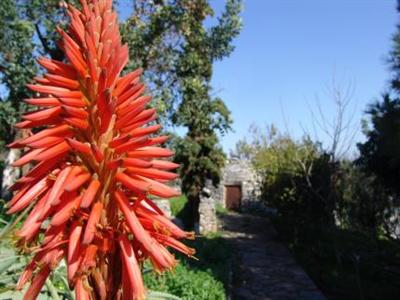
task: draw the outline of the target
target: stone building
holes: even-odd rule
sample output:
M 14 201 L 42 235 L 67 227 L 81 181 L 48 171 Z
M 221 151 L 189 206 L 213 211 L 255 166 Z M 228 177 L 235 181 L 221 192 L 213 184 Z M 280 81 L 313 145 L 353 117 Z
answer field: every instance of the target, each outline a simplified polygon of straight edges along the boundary
M 200 220 L 199 224 L 194 225 L 197 233 L 203 234 L 218 231 L 218 221 L 216 213 L 216 204 L 229 210 L 240 211 L 245 211 L 252 208 L 258 208 L 260 203 L 259 199 L 260 193 L 260 179 L 249 161 L 236 159 L 229 159 L 221 173 L 222 173 L 221 180 L 218 186 L 214 187 L 211 182 L 207 183 L 200 196 L 199 210 Z M 171 215 L 169 201 L 161 200 L 156 200 L 157 205 L 169 216 Z M 180 188 L 176 186 L 175 188 Z
M 249 161 L 245 160 L 241 160 L 233 158 L 228 160 L 222 172 L 222 175 L 220 183 L 217 187 L 209 187 L 211 191 L 211 197 L 223 207 L 229 210 L 245 210 L 259 204 L 260 188 L 260 179 Z
M 197 231 L 202 234 L 218 231 L 218 220 L 216 214 L 216 205 L 219 204 L 220 206 L 229 210 L 241 211 L 245 211 L 249 209 L 258 207 L 260 203 L 259 199 L 260 191 L 260 180 L 249 161 L 234 159 L 229 159 L 222 171 L 221 181 L 216 188 L 209 182 L 201 195 L 199 208 L 200 220 Z

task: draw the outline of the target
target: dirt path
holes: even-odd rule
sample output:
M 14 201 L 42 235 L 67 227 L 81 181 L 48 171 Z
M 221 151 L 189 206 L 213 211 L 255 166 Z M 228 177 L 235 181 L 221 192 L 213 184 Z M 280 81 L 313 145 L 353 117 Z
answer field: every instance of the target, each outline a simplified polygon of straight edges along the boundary
M 321 300 L 325 299 L 316 286 L 297 263 L 285 247 L 276 241 L 276 232 L 268 219 L 251 215 L 231 213 L 222 218 L 224 237 L 231 241 L 234 252 L 234 268 L 232 277 L 231 299 L 235 300 L 238 299 L 248 300 L 257 299 L 280 300 L 293 299 Z

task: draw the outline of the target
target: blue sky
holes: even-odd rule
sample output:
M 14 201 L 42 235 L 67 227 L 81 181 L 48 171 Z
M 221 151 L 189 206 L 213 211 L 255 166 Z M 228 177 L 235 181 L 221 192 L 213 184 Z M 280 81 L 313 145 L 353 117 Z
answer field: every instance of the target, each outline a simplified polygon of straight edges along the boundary
M 354 122 L 359 123 L 363 117 L 368 104 L 378 97 L 387 87 L 390 76 L 385 60 L 391 46 L 391 40 L 397 21 L 396 0 L 244 0 L 243 21 L 244 27 L 240 35 L 234 42 L 236 49 L 230 57 L 215 64 L 213 80 L 214 93 L 223 98 L 232 113 L 234 121 L 233 132 L 222 138 L 221 142 L 226 151 L 232 149 L 237 141 L 247 134 L 249 126 L 254 123 L 261 126 L 273 123 L 284 132 L 288 129 L 292 136 L 300 138 L 305 130 L 314 134 L 310 109 L 318 98 L 325 115 L 331 119 L 335 111 L 326 90 L 335 76 L 337 83 L 345 89 L 350 83 L 354 90 L 352 100 L 356 108 L 354 112 Z M 225 0 L 210 0 L 217 14 L 223 9 Z M 329 139 L 317 128 L 317 137 L 327 144 Z M 129 11 L 129 1 L 121 0 L 122 11 Z M 361 132 L 356 137 L 356 141 L 363 140 Z
M 261 125 L 272 123 L 285 132 L 287 126 L 294 137 L 302 137 L 304 127 L 313 132 L 309 108 L 318 97 L 325 114 L 331 117 L 334 111 L 326 91 L 334 75 L 338 84 L 345 87 L 351 82 L 354 88 L 353 101 L 357 107 L 354 114 L 355 121 L 359 123 L 368 104 L 379 97 L 380 93 L 387 87 L 390 74 L 385 60 L 391 46 L 391 40 L 397 21 L 396 0 L 245 0 L 243 15 L 244 26 L 241 35 L 235 40 L 236 51 L 228 58 L 216 64 L 214 70 L 213 85 L 218 95 L 222 97 L 232 112 L 235 132 L 229 134 L 221 140 L 225 150 L 231 149 L 239 139 L 247 134 L 249 126 L 253 123 Z M 217 11 L 223 7 L 223 1 L 213 1 Z M 327 137 L 319 130 L 318 137 L 327 144 Z M 356 136 L 356 140 L 363 140 L 361 133 Z

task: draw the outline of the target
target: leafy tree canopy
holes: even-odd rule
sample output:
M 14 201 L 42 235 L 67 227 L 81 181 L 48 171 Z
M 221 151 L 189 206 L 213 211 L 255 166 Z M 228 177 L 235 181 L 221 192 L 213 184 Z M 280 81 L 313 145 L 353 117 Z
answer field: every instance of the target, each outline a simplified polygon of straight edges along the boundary
M 358 145 L 361 155 L 358 161 L 366 170 L 375 174 L 388 186 L 398 190 L 398 182 L 400 178 L 400 98 L 391 99 L 387 93 L 383 98 L 383 102 L 377 102 L 371 105 L 368 112 L 371 118 L 371 128 L 365 130 L 367 141 Z
M 358 145 L 361 155 L 358 163 L 368 172 L 376 175 L 378 180 L 385 186 L 390 188 L 395 191 L 400 191 L 398 184 L 400 177 L 400 101 L 399 97 L 400 91 L 400 25 L 397 25 L 397 31 L 393 37 L 392 49 L 389 58 L 389 64 L 392 71 L 391 88 L 383 95 L 381 100 L 374 103 L 370 106 L 367 112 L 370 117 L 370 124 L 365 124 L 364 129 L 367 141 Z M 400 12 L 400 5 L 397 10 Z
M 229 112 L 222 99 L 213 97 L 211 83 L 213 63 L 226 57 L 234 50 L 233 39 L 240 33 L 242 0 L 227 0 L 225 7 L 212 26 L 206 26 L 206 20 L 215 16 L 208 0 L 159 0 L 155 1 L 137 0 L 133 2 L 133 13 L 121 26 L 121 31 L 124 41 L 129 44 L 131 62 L 127 70 L 142 67 L 156 106 L 164 123 L 187 128 L 187 135 L 183 138 L 179 138 L 175 143 L 177 147 L 177 160 L 184 164 L 181 171 L 184 192 L 189 193 L 189 198 L 198 201 L 199 192 L 204 186 L 206 179 L 212 179 L 215 184 L 219 178 L 219 171 L 225 160 L 224 153 L 218 143 L 218 134 L 225 134 L 230 128 L 232 122 Z M 64 55 L 56 48 L 57 35 L 55 29 L 57 25 L 64 26 L 67 18 L 63 2 L 56 0 L 5 0 L 0 2 L 0 19 L 2 31 L 0 35 L 0 79 L 5 91 L 0 103 L 0 120 L 2 135 L 6 137 L 6 142 L 13 140 L 15 135 L 11 125 L 26 108 L 21 100 L 29 96 L 25 86 L 33 75 L 38 71 L 35 62 L 36 57 L 43 55 L 62 60 Z M 67 1 L 79 6 L 76 0 Z

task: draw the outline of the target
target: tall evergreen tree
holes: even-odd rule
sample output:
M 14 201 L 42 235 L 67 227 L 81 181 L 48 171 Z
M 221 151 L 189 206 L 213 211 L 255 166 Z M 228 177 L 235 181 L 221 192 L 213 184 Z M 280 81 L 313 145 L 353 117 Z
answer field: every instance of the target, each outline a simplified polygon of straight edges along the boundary
M 214 26 L 206 26 L 205 22 L 207 18 L 215 16 L 208 0 L 160 0 L 154 1 L 134 0 L 132 15 L 120 26 L 124 41 L 129 44 L 131 62 L 128 70 L 141 66 L 146 70 L 144 75 L 154 100 L 152 105 L 156 106 L 164 123 L 187 128 L 187 136 L 177 141 L 177 157 L 182 164 L 183 190 L 194 203 L 198 203 L 199 193 L 204 186 L 206 178 L 218 182 L 219 171 L 224 161 L 224 155 L 218 143 L 218 132 L 224 134 L 230 127 L 231 121 L 228 110 L 221 99 L 211 97 L 211 80 L 213 63 L 229 55 L 233 50 L 232 40 L 239 34 L 241 26 L 241 0 L 227 0 L 224 11 L 217 19 Z M 15 134 L 10 125 L 25 109 L 21 100 L 29 96 L 24 86 L 37 70 L 34 59 L 41 54 L 57 59 L 62 59 L 62 54 L 57 48 L 54 42 L 58 39 L 53 35 L 55 26 L 66 17 L 62 2 L 57 0 L 6 0 L 0 2 L 0 22 L 5 22 L 0 38 L 0 69 L 2 84 L 6 86 L 7 94 L 0 103 L 0 121 L 2 133 L 6 143 L 13 140 Z M 8 53 L 13 53 L 19 60 L 9 64 L 4 64 Z M 77 4 L 78 0 L 68 0 L 69 3 Z
M 16 133 L 15 129 L 12 125 L 26 106 L 21 100 L 29 96 L 25 86 L 36 72 L 36 69 L 32 55 L 34 48 L 32 41 L 34 33 L 34 28 L 31 23 L 22 18 L 19 8 L 13 0 L 5 0 L 0 2 L 0 98 L 0 197 L 8 197 L 7 188 L 12 183 L 14 178 L 18 176 L 18 171 L 12 169 L 10 165 L 18 156 L 18 150 L 15 149 L 6 151 L 4 145 L 10 142 L 14 139 Z
M 393 191 L 400 192 L 398 185 L 400 178 L 400 81 L 400 24 L 398 24 L 396 32 L 393 37 L 392 46 L 389 56 L 389 65 L 392 72 L 391 85 L 388 91 L 384 93 L 381 100 L 377 101 L 370 106 L 367 112 L 371 120 L 370 124 L 366 125 L 364 129 L 367 139 L 365 142 L 358 145 L 361 155 L 358 163 L 363 166 L 365 170 L 376 175 L 378 180 L 385 186 L 389 188 Z M 398 1 L 398 13 L 400 13 L 400 1 Z
M 191 0 L 152 1 L 136 0 L 134 4 L 134 14 L 128 20 L 123 28 L 124 35 L 129 44 L 135 45 L 131 53 L 137 66 L 142 66 L 147 70 L 147 76 L 160 93 L 154 95 L 157 102 L 163 103 L 157 107 L 162 108 L 165 116 L 171 121 L 173 126 L 184 127 L 187 131 L 185 137 L 175 139 L 176 159 L 181 165 L 182 190 L 188 196 L 190 209 L 192 213 L 192 221 L 197 221 L 198 213 L 199 195 L 208 179 L 215 183 L 219 182 L 220 170 L 224 163 L 225 156 L 218 142 L 218 134 L 225 134 L 230 128 L 232 122 L 229 111 L 222 100 L 211 96 L 211 83 L 213 63 L 229 55 L 234 49 L 232 41 L 239 34 L 241 27 L 240 13 L 242 4 L 240 0 L 228 0 L 223 12 L 217 21 L 215 26 L 207 27 L 205 23 L 206 19 L 215 15 L 208 0 L 191 1 Z
M 392 48 L 389 55 L 389 65 L 392 72 L 391 87 L 391 89 L 397 93 L 400 93 L 400 22 L 396 27 L 396 31 L 392 38 L 393 42 L 392 44 Z M 400 12 L 400 0 L 397 0 L 397 10 L 399 14 Z
M 181 171 L 182 183 L 182 188 L 189 200 L 188 204 L 192 213 L 192 221 L 197 222 L 199 218 L 198 209 L 200 194 L 207 180 L 211 180 L 214 184 L 218 183 L 221 169 L 225 161 L 225 155 L 218 143 L 218 133 L 223 134 L 229 130 L 232 122 L 229 111 L 222 100 L 211 96 L 211 82 L 213 62 L 230 54 L 233 49 L 230 43 L 233 37 L 238 34 L 240 26 L 239 20 L 235 18 L 240 10 L 240 3 L 233 1 L 228 2 L 226 11 L 220 20 L 220 24 L 208 31 L 203 24 L 204 20 L 211 11 L 210 6 L 204 1 L 193 2 L 187 1 L 185 5 L 185 10 L 190 17 L 185 20 L 183 25 L 186 29 L 183 33 L 186 40 L 178 61 L 178 70 L 177 75 L 181 78 L 182 90 L 182 99 L 178 109 L 174 115 L 173 120 L 175 124 L 183 126 L 188 129 L 186 136 L 177 142 L 177 154 L 176 158 L 182 165 Z

